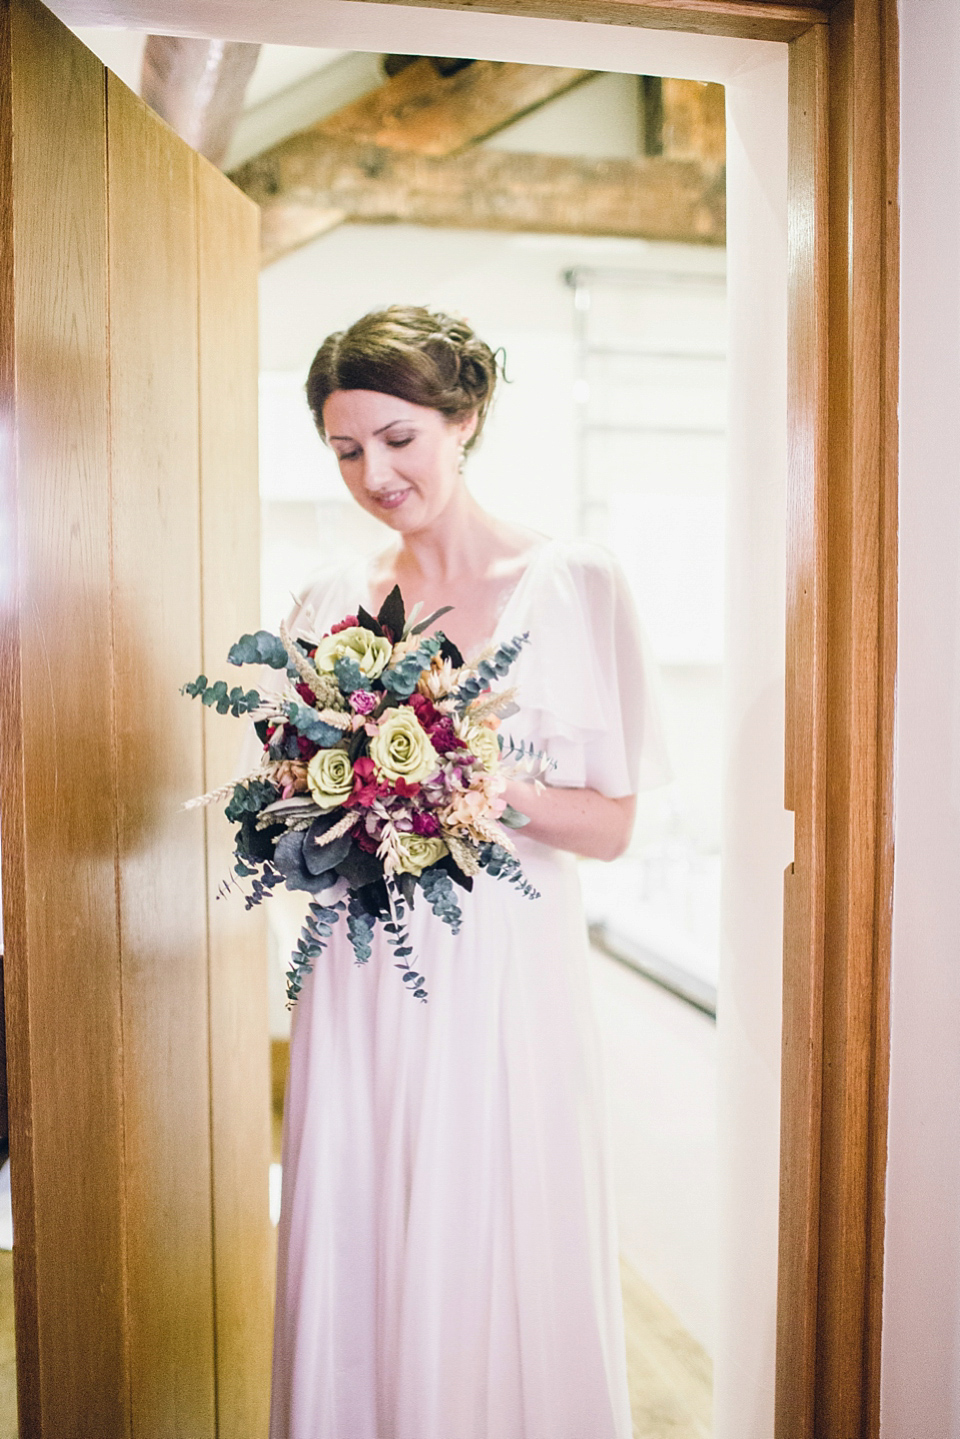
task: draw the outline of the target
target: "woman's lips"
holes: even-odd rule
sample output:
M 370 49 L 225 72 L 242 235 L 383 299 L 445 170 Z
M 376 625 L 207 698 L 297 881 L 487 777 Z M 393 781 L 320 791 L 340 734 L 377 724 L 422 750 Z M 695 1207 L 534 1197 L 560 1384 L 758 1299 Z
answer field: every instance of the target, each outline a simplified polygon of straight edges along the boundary
M 379 507 L 392 510 L 400 506 L 411 492 L 410 487 L 406 488 L 387 490 L 374 494 L 371 498 Z

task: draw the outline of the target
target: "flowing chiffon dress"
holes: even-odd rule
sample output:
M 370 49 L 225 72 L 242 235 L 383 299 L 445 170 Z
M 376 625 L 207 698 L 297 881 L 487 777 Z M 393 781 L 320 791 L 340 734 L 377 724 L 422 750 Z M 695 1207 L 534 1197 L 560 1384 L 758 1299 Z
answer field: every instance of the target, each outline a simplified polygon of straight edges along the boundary
M 367 964 L 358 967 L 341 924 L 305 985 L 294 1016 L 285 1117 L 270 1439 L 629 1439 L 631 1433 L 617 1252 L 598 1053 L 588 981 L 587 940 L 574 857 L 523 837 L 516 841 L 526 875 L 541 892 L 535 901 L 484 874 L 460 897 L 464 924 L 456 937 L 419 902 L 410 917 L 417 969 L 427 977 L 428 1003 L 417 1003 L 403 984 L 381 935 Z M 519 710 L 503 731 L 540 746 L 557 762 L 548 782 L 622 796 L 669 777 L 636 616 L 623 577 L 608 552 L 588 542 L 540 544 L 501 613 L 495 639 L 529 631 L 530 641 L 506 682 L 519 685 Z M 295 620 L 318 635 L 369 598 L 364 568 L 352 565 L 308 591 Z

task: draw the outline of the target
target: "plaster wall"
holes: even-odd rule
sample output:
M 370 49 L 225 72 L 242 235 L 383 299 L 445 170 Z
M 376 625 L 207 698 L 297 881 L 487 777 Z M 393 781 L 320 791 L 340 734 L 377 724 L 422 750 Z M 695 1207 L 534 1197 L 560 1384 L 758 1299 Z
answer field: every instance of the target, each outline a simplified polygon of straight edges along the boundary
M 960 491 L 957 456 L 960 452 L 960 59 L 960 12 L 954 0 L 901 0 L 902 122 L 901 188 L 902 192 L 900 586 L 897 771 L 890 1111 L 881 1426 L 882 1439 L 956 1439 L 960 1432 L 960 883 Z

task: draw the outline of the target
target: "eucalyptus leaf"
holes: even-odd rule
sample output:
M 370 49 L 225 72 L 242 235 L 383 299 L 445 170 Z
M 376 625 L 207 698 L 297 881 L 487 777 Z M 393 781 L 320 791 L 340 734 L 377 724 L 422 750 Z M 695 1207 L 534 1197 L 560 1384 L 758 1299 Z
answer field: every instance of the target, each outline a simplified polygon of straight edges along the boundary
M 334 671 L 338 685 L 345 696 L 365 687 L 365 680 L 356 661 L 346 656 L 335 660 L 334 665 Z
M 231 648 L 227 657 L 230 664 L 238 666 L 246 664 L 264 664 L 275 669 L 282 669 L 287 666 L 288 658 L 286 650 L 279 637 L 265 630 L 260 630 L 253 634 L 244 634 Z

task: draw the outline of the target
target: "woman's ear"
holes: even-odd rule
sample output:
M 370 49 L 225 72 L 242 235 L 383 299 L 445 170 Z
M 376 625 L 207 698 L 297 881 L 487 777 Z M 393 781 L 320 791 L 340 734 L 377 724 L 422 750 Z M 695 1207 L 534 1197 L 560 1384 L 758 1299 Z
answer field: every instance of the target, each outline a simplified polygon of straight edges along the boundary
M 475 410 L 473 413 L 465 417 L 458 422 L 459 439 L 460 445 L 466 445 L 475 434 L 478 426 L 478 415 Z

